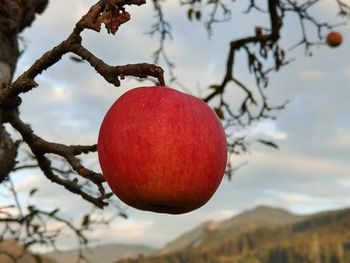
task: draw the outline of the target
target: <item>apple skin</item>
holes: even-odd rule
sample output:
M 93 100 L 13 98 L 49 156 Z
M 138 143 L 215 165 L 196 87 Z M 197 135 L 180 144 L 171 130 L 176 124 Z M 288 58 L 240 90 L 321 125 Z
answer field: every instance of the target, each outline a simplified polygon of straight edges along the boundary
M 161 213 L 177 214 L 186 213 L 201 207 L 210 199 L 217 189 L 223 177 L 226 165 L 228 152 L 225 132 L 219 119 L 209 106 L 201 100 L 193 96 L 185 94 L 170 88 L 161 86 L 153 86 L 151 87 L 139 87 L 131 90 L 122 95 L 112 106 L 107 113 L 100 128 L 98 140 L 98 155 L 101 168 L 107 182 L 116 196 L 125 203 L 137 209 Z
M 329 33 L 326 38 L 326 43 L 331 47 L 338 47 L 342 42 L 342 35 L 338 32 L 333 31 Z

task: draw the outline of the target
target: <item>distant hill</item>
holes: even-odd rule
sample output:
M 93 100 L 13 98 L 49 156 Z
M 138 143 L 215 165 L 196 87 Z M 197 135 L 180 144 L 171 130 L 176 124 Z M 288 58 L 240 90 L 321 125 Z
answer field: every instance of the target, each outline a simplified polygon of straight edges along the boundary
M 175 252 L 187 248 L 194 247 L 224 239 L 228 237 L 233 237 L 245 232 L 251 231 L 261 227 L 273 227 L 300 221 L 306 218 L 306 216 L 295 215 L 285 210 L 278 208 L 274 208 L 266 206 L 259 206 L 256 208 L 251 210 L 245 211 L 242 213 L 229 219 L 219 222 L 209 221 L 182 235 L 170 242 L 163 248 L 154 252 L 154 255 L 163 255 Z
M 302 215 L 297 215 L 290 212 L 284 209 L 280 208 L 275 208 L 261 205 L 251 210 L 244 211 L 240 214 L 231 218 L 221 222 L 222 226 L 231 226 L 232 224 L 244 222 L 260 222 L 279 225 L 291 223 L 304 219 L 308 216 Z
M 162 248 L 152 253 L 152 255 L 163 255 L 175 252 L 183 249 L 186 248 L 195 246 L 201 243 L 206 237 L 206 235 L 209 231 L 217 228 L 219 223 L 217 222 L 212 221 L 208 221 L 195 228 L 192 230 L 181 235 L 177 238 L 169 242 Z
M 140 255 L 149 255 L 154 249 L 150 247 L 141 245 L 112 244 L 108 244 L 106 245 L 102 245 L 95 247 L 90 250 L 84 250 L 83 255 L 92 263 L 114 263 L 116 260 L 126 258 L 134 258 Z M 54 252 L 48 253 L 45 255 L 57 261 L 57 263 L 76 263 L 78 256 L 78 250 L 68 250 L 70 251 Z
M 17 241 L 13 240 L 3 240 L 1 241 L 0 242 L 0 262 L 3 263 L 39 263 L 37 262 L 44 263 L 57 263 L 56 261 L 52 259 L 47 257 L 48 256 L 37 255 L 27 250 L 20 244 Z
M 259 206 L 253 209 L 245 211 L 227 220 L 220 222 L 218 228 L 214 230 L 207 233 L 206 239 L 201 243 L 206 244 L 220 240 L 226 239 L 228 237 L 232 238 L 243 233 L 249 232 L 262 227 L 269 228 L 274 228 L 280 226 L 298 222 L 303 220 L 308 217 L 304 215 L 297 215 L 283 209 L 279 208 L 274 208 L 266 206 Z
M 117 263 L 350 263 L 350 209 L 346 209 L 321 213 L 305 217 L 295 216 L 283 210 L 264 207 L 259 208 L 245 212 L 235 217 L 220 223 L 218 228 L 210 233 L 213 233 L 225 225 L 226 229 L 230 229 L 229 225 L 235 224 L 241 220 L 256 222 L 263 222 L 270 217 L 267 215 L 272 211 L 271 218 L 272 224 L 259 227 L 254 227 L 254 229 L 239 233 L 235 233 L 227 231 L 227 235 L 221 234 L 221 239 L 211 239 L 196 246 L 190 246 L 176 252 L 167 254 L 119 261 Z M 258 214 L 257 211 L 261 211 L 261 218 Z M 273 218 L 281 218 L 274 222 Z M 290 223 L 281 223 L 285 220 Z

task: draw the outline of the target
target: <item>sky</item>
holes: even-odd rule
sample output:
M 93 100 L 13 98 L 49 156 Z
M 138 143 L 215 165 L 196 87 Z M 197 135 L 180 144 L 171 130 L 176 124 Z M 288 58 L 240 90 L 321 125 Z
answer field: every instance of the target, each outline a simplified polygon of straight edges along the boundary
M 350 206 L 350 114 L 350 61 L 350 26 L 337 28 L 344 36 L 344 44 L 335 50 L 323 45 L 313 50 L 313 57 L 304 57 L 304 48 L 297 48 L 287 55 L 296 60 L 276 74 L 271 75 L 268 93 L 272 102 L 280 103 L 289 100 L 287 108 L 279 113 L 277 121 L 263 121 L 248 130 L 250 138 L 264 137 L 278 143 L 280 151 L 254 143 L 246 155 L 232 157 L 235 165 L 248 161 L 247 165 L 241 168 L 230 181 L 225 178 L 211 200 L 202 208 L 184 215 L 170 215 L 147 212 L 125 207 L 129 219 L 117 218 L 108 226 L 98 226 L 89 236 L 102 243 L 112 243 L 145 244 L 159 248 L 170 240 L 208 220 L 222 220 L 259 205 L 267 205 L 284 208 L 296 213 L 311 213 Z M 62 60 L 38 77 L 39 88 L 22 96 L 23 102 L 21 108 L 23 120 L 29 123 L 37 134 L 48 140 L 64 143 L 96 144 L 99 127 L 106 112 L 113 102 L 122 94 L 139 83 L 127 80 L 118 89 L 107 83 L 86 63 L 74 63 L 66 55 Z M 229 41 L 252 33 L 256 25 L 268 25 L 267 16 L 255 14 L 242 15 L 245 6 L 240 3 L 236 4 L 232 21 L 215 27 L 214 34 L 210 40 L 202 24 L 186 20 L 186 10 L 180 8 L 177 1 L 166 4 L 165 15 L 173 26 L 173 39 L 166 42 L 168 53 L 176 65 L 175 72 L 179 79 L 195 95 L 199 89 L 222 79 Z M 151 52 L 157 47 L 157 39 L 146 34 L 154 21 L 151 4 L 145 6 L 128 8 L 133 20 L 120 28 L 116 36 L 108 35 L 104 30 L 100 33 L 89 31 L 83 32 L 83 44 L 100 58 L 112 65 L 143 62 L 152 62 Z M 94 2 L 89 0 L 51 1 L 45 13 L 37 18 L 34 24 L 23 33 L 23 45 L 26 49 L 18 64 L 17 74 L 21 73 L 45 52 L 67 37 L 76 22 Z M 91 211 L 91 206 L 66 190 L 49 182 L 39 171 L 30 170 L 14 174 L 13 178 L 21 194 L 21 202 L 25 202 L 27 191 L 36 186 L 42 187 L 33 201 L 40 202 L 41 206 L 48 209 L 59 207 L 62 214 L 72 219 Z M 301 37 L 296 18 L 289 17 L 282 32 L 282 44 L 287 48 L 299 41 Z M 330 19 L 337 22 L 335 1 L 328 0 L 323 2 L 315 12 L 321 21 Z M 254 85 L 254 81 L 247 71 L 245 58 L 239 56 L 235 67 L 237 75 L 246 83 Z M 89 165 L 99 171 L 96 155 L 88 157 Z M 58 246 L 64 249 L 73 247 L 74 243 L 65 239 Z M 106 216 L 113 214 L 113 207 L 105 211 Z M 310 35 L 314 33 L 309 25 Z

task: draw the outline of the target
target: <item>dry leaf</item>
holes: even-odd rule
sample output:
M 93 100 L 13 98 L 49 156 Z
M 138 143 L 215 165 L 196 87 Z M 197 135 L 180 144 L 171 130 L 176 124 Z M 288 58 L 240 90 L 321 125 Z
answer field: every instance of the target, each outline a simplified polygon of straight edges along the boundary
M 117 31 L 120 25 L 130 20 L 130 15 L 128 12 L 124 11 L 120 12 L 106 11 L 102 13 L 99 19 L 100 24 L 101 23 L 104 23 L 108 33 L 112 33 L 114 35 Z

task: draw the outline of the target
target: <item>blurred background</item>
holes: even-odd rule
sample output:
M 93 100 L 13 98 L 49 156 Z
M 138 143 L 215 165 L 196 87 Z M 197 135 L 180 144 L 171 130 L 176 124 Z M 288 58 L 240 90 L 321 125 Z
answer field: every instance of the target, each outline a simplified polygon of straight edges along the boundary
M 231 157 L 233 165 L 242 166 L 229 181 L 226 177 L 212 199 L 202 208 L 184 215 L 170 215 L 139 211 L 117 201 L 127 218 L 118 216 L 107 225 L 103 224 L 94 226 L 87 234 L 93 245 L 104 249 L 111 248 L 101 254 L 116 253 L 118 244 L 119 248 L 125 246 L 128 253 L 153 253 L 157 250 L 158 255 L 180 250 L 217 235 L 217 240 L 223 240 L 222 232 L 229 232 L 224 226 L 232 223 L 255 222 L 248 226 L 234 225 L 234 229 L 240 228 L 250 230 L 260 225 L 256 221 L 275 223 L 279 226 L 283 224 L 299 222 L 316 213 L 350 207 L 350 114 L 350 62 L 350 27 L 346 25 L 335 29 L 343 34 L 344 42 L 339 48 L 330 48 L 325 45 L 313 47 L 311 56 L 305 56 L 304 46 L 293 49 L 286 55 L 294 61 L 278 72 L 271 74 L 267 94 L 274 105 L 290 100 L 285 109 L 278 113 L 278 120 L 263 120 L 243 131 L 252 142 L 246 154 Z M 107 110 L 120 95 L 136 86 L 152 84 L 127 78 L 118 89 L 109 84 L 86 63 L 75 63 L 67 55 L 58 63 L 38 77 L 39 88 L 22 96 L 21 116 L 38 134 L 47 140 L 70 144 L 96 144 L 99 127 Z M 268 27 L 269 21 L 266 15 L 256 12 L 241 14 L 248 6 L 243 0 L 234 4 L 231 22 L 216 24 L 211 38 L 201 23 L 187 20 L 185 9 L 176 1 L 167 1 L 164 5 L 164 14 L 172 26 L 172 39 L 165 42 L 169 57 L 175 65 L 174 73 L 182 85 L 173 84 L 174 88 L 200 96 L 209 84 L 221 81 L 225 67 L 229 41 L 250 35 L 256 25 Z M 100 34 L 90 30 L 83 33 L 83 44 L 97 56 L 111 65 L 145 62 L 152 63 L 152 52 L 158 47 L 158 38 L 147 35 L 154 20 L 153 6 L 149 3 L 141 7 L 131 7 L 127 9 L 132 17 L 131 21 L 120 28 L 116 36 L 108 34 L 104 28 Z M 67 37 L 73 26 L 95 1 L 86 0 L 62 1 L 51 1 L 46 11 L 36 19 L 32 27 L 24 31 L 21 45 L 24 50 L 17 67 L 17 74 L 21 74 L 41 55 Z M 115 207 L 108 208 L 101 214 L 88 203 L 50 182 L 36 169 L 15 172 L 12 177 L 22 203 L 26 205 L 29 190 L 39 187 L 39 191 L 29 201 L 40 203 L 40 207 L 46 209 L 60 208 L 60 214 L 73 221 L 88 213 L 92 216 L 110 218 L 115 215 Z M 281 43 L 287 50 L 302 39 L 297 17 L 292 15 L 285 20 Z M 336 1 L 320 1 L 314 12 L 321 21 L 338 21 Z M 247 69 L 245 56 L 238 56 L 235 65 L 235 74 L 248 85 L 255 85 L 255 80 Z M 62 250 L 76 249 L 78 242 L 68 233 L 60 237 L 56 247 Z M 96 155 L 91 154 L 83 160 L 91 169 L 100 170 Z M 273 141 L 279 146 L 279 150 L 254 142 L 258 137 Z M 58 262 L 70 262 L 66 254 L 54 255 Z M 52 249 L 44 246 L 36 246 L 33 251 L 45 253 Z M 313 233 L 311 237 L 317 254 L 318 237 Z M 315 256 L 314 262 L 350 262 L 346 261 L 326 261 Z M 233 96 L 229 102 L 234 105 L 239 100 Z M 201 262 L 197 261 L 158 261 L 163 262 Z M 316 32 L 310 25 L 310 37 Z M 0 197 L 0 203 L 7 203 L 6 198 Z M 171 77 L 165 72 L 166 82 Z M 223 261 L 202 261 L 207 262 L 227 262 Z M 295 262 L 282 260 L 277 262 Z M 163 60 L 160 65 L 166 66 Z

